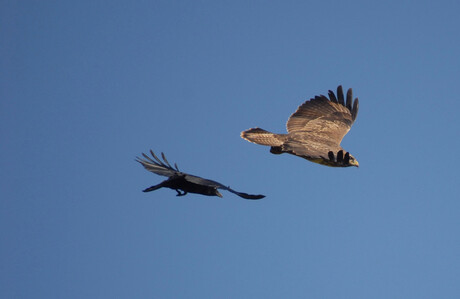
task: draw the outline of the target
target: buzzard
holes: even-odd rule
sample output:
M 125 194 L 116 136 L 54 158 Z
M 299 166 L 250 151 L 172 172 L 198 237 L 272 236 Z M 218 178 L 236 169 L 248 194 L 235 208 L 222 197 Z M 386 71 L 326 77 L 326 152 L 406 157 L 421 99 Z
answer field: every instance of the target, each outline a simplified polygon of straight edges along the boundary
M 179 171 L 176 163 L 173 168 L 170 164 L 163 153 L 161 153 L 164 162 L 157 157 L 151 149 L 150 151 L 152 158 L 143 153 L 142 154 L 145 159 L 137 157 L 136 161 L 140 163 L 147 170 L 156 174 L 168 177 L 168 179 L 157 185 L 152 186 L 142 191 L 144 192 L 148 192 L 156 190 L 160 188 L 165 187 L 176 190 L 177 194 L 176 196 L 183 196 L 189 193 L 194 193 L 209 196 L 217 196 L 222 197 L 222 196 L 218 189 L 226 190 L 246 199 L 256 200 L 266 197 L 263 195 L 253 195 L 236 191 L 215 181 L 206 179 Z
M 358 114 L 359 102 L 357 97 L 353 102 L 352 88 L 348 89 L 345 102 L 342 86 L 338 86 L 337 91 L 337 98 L 333 91 L 329 90 L 328 94 L 329 98 L 323 95 L 317 96 L 303 103 L 289 118 L 286 125 L 288 134 L 277 134 L 269 132 L 260 128 L 252 128 L 241 133 L 241 137 L 250 142 L 271 147 L 270 152 L 274 154 L 289 153 L 306 159 L 312 162 L 332 167 L 340 167 L 359 166 L 358 161 L 348 152 L 343 149 L 340 144 L 344 136 L 348 133 Z

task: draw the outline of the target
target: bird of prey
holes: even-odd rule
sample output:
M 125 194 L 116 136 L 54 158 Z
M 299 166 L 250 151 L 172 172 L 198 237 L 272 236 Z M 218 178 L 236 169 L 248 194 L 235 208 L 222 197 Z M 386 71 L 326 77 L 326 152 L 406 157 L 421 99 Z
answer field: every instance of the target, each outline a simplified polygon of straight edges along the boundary
M 168 179 L 157 185 L 152 186 L 142 191 L 144 192 L 148 192 L 156 190 L 160 188 L 165 187 L 176 190 L 177 194 L 176 196 L 183 196 L 189 193 L 194 193 L 209 196 L 217 196 L 222 197 L 222 196 L 218 189 L 226 190 L 239 196 L 246 199 L 256 200 L 266 197 L 263 195 L 253 195 L 236 191 L 215 181 L 206 179 L 179 171 L 176 163 L 173 168 L 170 164 L 163 153 L 161 153 L 163 160 L 162 162 L 151 149 L 150 151 L 152 158 L 142 152 L 144 159 L 137 157 L 136 161 L 140 163 L 147 170 L 156 174 L 168 177 Z
M 323 95 L 317 96 L 305 102 L 298 107 L 297 111 L 290 116 L 286 125 L 288 134 L 275 134 L 259 128 L 252 128 L 242 132 L 240 136 L 250 142 L 271 147 L 270 152 L 274 154 L 289 153 L 306 159 L 312 162 L 332 167 L 340 167 L 359 166 L 358 161 L 348 152 L 343 149 L 340 144 L 344 136 L 348 133 L 358 114 L 359 102 L 357 97 L 353 102 L 352 88 L 348 89 L 345 102 L 342 86 L 338 86 L 337 91 L 337 98 L 333 91 L 329 90 L 328 94 L 329 98 Z

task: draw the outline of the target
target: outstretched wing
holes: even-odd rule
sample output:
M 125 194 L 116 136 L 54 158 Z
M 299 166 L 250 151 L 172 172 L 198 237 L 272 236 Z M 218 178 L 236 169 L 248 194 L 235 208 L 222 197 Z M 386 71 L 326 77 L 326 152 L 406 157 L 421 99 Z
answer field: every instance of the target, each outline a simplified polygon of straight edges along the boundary
M 142 152 L 142 156 L 146 159 L 144 159 L 137 157 L 136 156 L 136 161 L 140 163 L 144 166 L 145 169 L 156 174 L 168 177 L 170 177 L 180 172 L 177 166 L 177 164 L 174 164 L 175 168 L 172 167 L 167 160 L 164 154 L 162 153 L 161 152 L 162 159 L 163 157 L 164 162 L 159 159 L 154 153 L 151 149 L 150 152 L 152 156 L 152 158 L 151 158 L 147 155 L 143 153 Z
M 192 175 L 186 175 L 185 178 L 186 180 L 196 184 L 205 185 L 205 186 L 214 187 L 218 189 L 226 190 L 239 196 L 246 199 L 254 199 L 252 200 L 260 199 L 266 197 L 263 195 L 254 195 L 246 193 L 236 191 L 227 186 L 224 185 L 218 182 L 211 180 Z
M 321 95 L 307 101 L 298 107 L 297 111 L 291 115 L 287 122 L 286 126 L 289 133 L 295 133 L 307 132 L 322 138 L 327 137 L 327 139 L 335 144 L 339 145 L 343 138 L 350 129 L 357 116 L 359 107 L 359 102 L 357 98 L 353 101 L 352 89 L 350 88 L 347 93 L 345 103 L 342 86 L 338 86 L 337 91 L 337 96 L 329 89 L 329 100 L 326 96 Z

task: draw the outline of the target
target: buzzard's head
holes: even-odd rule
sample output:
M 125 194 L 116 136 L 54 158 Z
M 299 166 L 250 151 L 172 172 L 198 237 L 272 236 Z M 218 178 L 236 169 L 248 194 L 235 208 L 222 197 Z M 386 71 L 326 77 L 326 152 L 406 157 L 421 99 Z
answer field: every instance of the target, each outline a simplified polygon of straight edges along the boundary
M 359 164 L 356 158 L 355 158 L 351 155 L 350 154 L 349 165 L 350 166 L 360 167 L 359 166 Z

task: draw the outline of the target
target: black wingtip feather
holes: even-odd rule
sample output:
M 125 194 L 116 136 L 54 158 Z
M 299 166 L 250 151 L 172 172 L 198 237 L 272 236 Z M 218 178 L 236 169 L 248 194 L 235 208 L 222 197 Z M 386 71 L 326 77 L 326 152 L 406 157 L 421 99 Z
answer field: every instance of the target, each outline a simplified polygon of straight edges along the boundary
M 353 107 L 351 112 L 353 121 L 357 118 L 359 107 L 359 102 L 358 98 L 356 98 L 353 104 Z
M 351 113 L 352 111 L 352 105 L 353 97 L 352 88 L 348 89 L 346 97 L 346 106 L 350 111 Z
M 350 160 L 350 156 L 349 152 L 346 152 L 344 159 L 344 163 L 347 165 L 349 164 Z
M 335 103 L 338 103 L 337 99 L 333 91 L 329 90 L 328 93 L 330 100 Z
M 343 150 L 339 150 L 341 151 L 338 151 L 337 156 L 337 162 L 342 162 L 344 157 Z
M 357 97 L 353 102 L 353 92 L 352 88 L 347 89 L 346 99 L 346 103 L 344 97 L 343 88 L 341 84 L 337 88 L 337 94 L 336 96 L 332 90 L 328 90 L 329 100 L 332 102 L 342 105 L 347 108 L 350 112 L 352 116 L 352 118 L 353 122 L 357 118 L 359 106 L 359 101 Z M 322 96 L 317 96 L 313 99 L 319 99 L 325 97 L 321 95 Z
M 345 106 L 344 98 L 343 89 L 341 85 L 340 84 L 337 88 L 337 93 L 338 103 L 344 106 Z
M 321 96 L 320 94 L 319 99 L 326 101 L 330 101 L 329 100 L 326 96 L 322 95 Z

